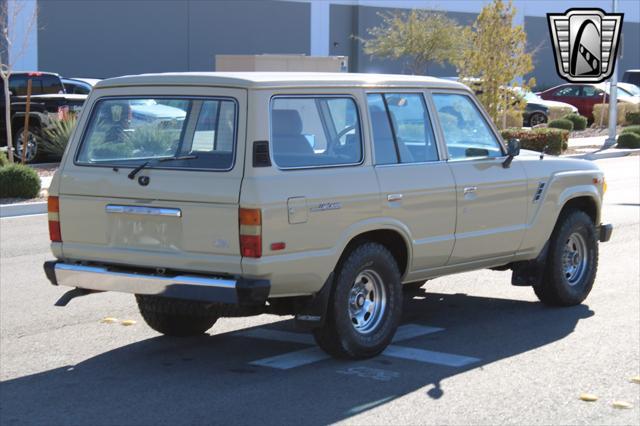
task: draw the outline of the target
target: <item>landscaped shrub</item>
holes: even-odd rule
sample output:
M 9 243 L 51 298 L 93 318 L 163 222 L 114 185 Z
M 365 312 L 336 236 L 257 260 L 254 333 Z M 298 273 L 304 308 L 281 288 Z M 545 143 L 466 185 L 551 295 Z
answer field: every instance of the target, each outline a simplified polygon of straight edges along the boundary
M 555 155 L 559 155 L 567 149 L 568 145 L 568 141 L 569 131 L 555 128 L 537 128 L 529 130 L 519 129 L 506 129 L 501 132 L 503 139 L 507 140 L 515 138 L 520 140 L 521 148 L 541 152 L 546 148 L 546 153 Z
M 573 124 L 573 130 L 579 131 L 582 130 L 586 129 L 587 123 L 587 118 L 576 113 L 572 113 L 563 117 L 563 119 L 571 121 Z
M 58 157 L 62 157 L 77 122 L 77 119 L 75 115 L 69 115 L 61 120 L 54 120 L 51 126 L 42 132 L 43 134 L 41 139 L 40 146 L 43 151 Z
M 554 120 L 559 119 L 573 112 L 573 110 L 569 107 L 550 106 L 548 112 L 548 120 L 550 121 Z
M 640 105 L 633 104 L 627 103 L 618 103 L 617 108 L 617 125 L 632 124 L 627 122 L 626 116 L 630 111 L 631 113 L 640 111 Z M 604 127 L 608 126 L 608 114 L 609 104 L 596 104 L 593 109 L 594 123 L 596 126 L 600 126 L 601 122 Z
M 635 126 L 630 126 L 623 128 L 621 133 L 624 134 L 631 133 L 638 134 L 636 135 L 640 136 L 640 125 L 633 125 Z
M 523 126 L 523 112 L 515 110 L 507 110 L 499 113 L 498 121 L 495 123 L 499 129 L 506 128 L 518 128 Z
M 558 119 L 556 120 L 550 121 L 548 124 L 548 128 L 555 128 L 562 129 L 570 131 L 573 130 L 574 126 L 572 121 L 565 119 Z
M 640 125 L 640 112 L 634 112 L 630 111 L 626 113 L 625 118 L 626 123 L 630 125 Z
M 0 167 L 3 167 L 9 164 L 10 164 L 4 151 L 0 151 Z
M 640 148 L 640 135 L 633 133 L 623 133 L 618 136 L 617 143 L 617 148 L 634 148 L 632 149 Z
M 40 178 L 35 170 L 27 166 L 19 164 L 12 164 L 7 166 L 0 168 L 0 198 L 23 198 L 28 199 L 37 197 L 41 188 Z

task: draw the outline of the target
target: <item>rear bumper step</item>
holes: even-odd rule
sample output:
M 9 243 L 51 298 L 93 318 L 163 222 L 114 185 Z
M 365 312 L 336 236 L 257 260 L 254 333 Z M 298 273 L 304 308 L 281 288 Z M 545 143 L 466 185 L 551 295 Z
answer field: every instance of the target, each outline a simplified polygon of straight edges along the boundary
M 52 261 L 47 261 L 44 265 L 45 274 L 53 285 L 66 286 L 95 291 L 112 291 L 135 294 L 153 295 L 165 297 L 215 303 L 221 303 L 246 306 L 251 305 L 263 305 L 268 297 L 271 283 L 267 280 L 258 280 L 242 278 L 223 278 L 194 275 L 181 275 L 171 276 L 129 272 L 121 270 L 112 270 L 107 266 L 90 266 Z

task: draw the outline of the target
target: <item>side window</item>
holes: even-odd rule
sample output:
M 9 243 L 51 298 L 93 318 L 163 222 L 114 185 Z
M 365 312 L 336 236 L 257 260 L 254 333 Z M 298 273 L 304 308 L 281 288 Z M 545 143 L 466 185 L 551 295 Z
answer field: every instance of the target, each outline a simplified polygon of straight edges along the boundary
M 582 91 L 584 97 L 600 97 L 604 95 L 604 91 L 593 86 L 583 86 Z
M 580 96 L 580 90 L 579 86 L 567 86 L 559 89 L 554 92 L 555 97 L 556 96 L 570 96 L 575 97 Z
M 375 153 L 375 163 L 381 165 L 386 164 L 393 164 L 398 163 L 398 158 L 393 135 L 386 111 L 386 108 L 382 94 L 369 94 L 367 97 L 372 131 L 373 145 Z
M 356 104 L 351 98 L 331 97 L 277 97 L 271 102 L 271 141 L 275 162 L 278 166 L 286 168 L 297 167 L 314 167 L 355 164 L 362 160 L 362 146 L 360 132 L 360 126 Z
M 408 163 L 438 161 L 438 156 L 435 138 L 422 94 L 389 93 L 385 94 L 368 94 L 368 101 L 373 133 L 373 143 L 376 155 L 376 164 Z
M 64 93 L 64 88 L 61 81 L 57 76 L 49 75 L 44 74 L 39 78 L 41 87 L 41 93 L 46 94 L 57 94 Z M 34 82 L 35 85 L 35 79 Z
M 500 144 L 486 121 L 474 103 L 468 96 L 459 94 L 434 94 L 433 98 L 449 155 L 450 160 L 487 157 L 499 157 L 503 155 Z
M 422 94 L 385 94 L 385 99 L 395 133 L 398 152 L 402 163 L 437 161 L 438 157 L 435 139 Z

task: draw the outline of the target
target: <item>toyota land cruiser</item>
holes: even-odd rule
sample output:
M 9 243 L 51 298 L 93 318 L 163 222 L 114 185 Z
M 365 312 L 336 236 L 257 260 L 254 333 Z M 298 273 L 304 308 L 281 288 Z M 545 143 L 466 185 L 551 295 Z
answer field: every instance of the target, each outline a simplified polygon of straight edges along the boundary
M 319 346 L 336 357 L 361 358 L 377 355 L 390 343 L 401 319 L 403 286 L 418 285 L 433 277 L 484 268 L 511 269 L 513 285 L 531 286 L 542 303 L 565 306 L 580 304 L 592 289 L 597 269 L 598 242 L 610 239 L 612 226 L 601 224 L 601 202 L 606 187 L 603 174 L 593 162 L 520 152 L 518 140 L 503 141 L 470 90 L 460 83 L 425 77 L 384 75 L 299 73 L 186 73 L 129 76 L 100 81 L 90 95 L 49 192 L 49 225 L 52 251 L 57 260 L 44 263 L 46 275 L 54 285 L 75 287 L 57 301 L 62 306 L 76 296 L 91 292 L 114 291 L 134 294 L 144 321 L 159 333 L 185 336 L 205 333 L 220 317 L 270 313 L 293 316 L 311 329 Z M 163 119 L 132 114 L 134 104 L 167 105 L 183 112 Z

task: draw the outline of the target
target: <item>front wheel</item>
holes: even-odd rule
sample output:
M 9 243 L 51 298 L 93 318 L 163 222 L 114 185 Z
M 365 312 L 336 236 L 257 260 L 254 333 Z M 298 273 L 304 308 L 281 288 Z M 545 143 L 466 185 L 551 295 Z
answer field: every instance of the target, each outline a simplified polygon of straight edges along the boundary
M 392 254 L 382 245 L 375 243 L 364 243 L 351 252 L 338 269 L 324 325 L 313 332 L 316 341 L 320 347 L 334 357 L 358 359 L 371 357 L 379 354 L 389 345 L 400 322 L 403 298 L 398 266 Z
M 548 256 L 542 282 L 538 286 L 534 286 L 534 290 L 539 300 L 546 304 L 554 306 L 571 306 L 579 304 L 586 299 L 594 284 L 597 269 L 598 255 L 598 245 L 595 226 L 590 217 L 583 211 L 574 210 L 568 212 L 561 217 L 550 239 Z
M 30 163 L 34 161 L 38 156 L 38 141 L 36 135 L 31 131 L 27 131 L 27 141 L 25 155 L 25 162 Z M 22 160 L 22 154 L 24 146 L 24 128 L 20 128 L 13 136 L 14 145 L 13 150 L 14 157 L 16 161 L 21 162 Z
M 149 327 L 165 335 L 182 337 L 187 336 L 195 336 L 204 334 L 207 330 L 213 326 L 218 317 L 210 312 L 204 303 L 166 298 L 157 296 L 141 295 L 136 295 L 136 299 L 141 315 Z
M 545 114 L 537 112 L 531 115 L 529 119 L 529 127 L 534 127 L 538 125 L 543 124 L 547 122 L 547 118 Z

